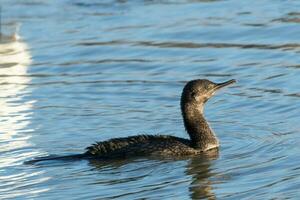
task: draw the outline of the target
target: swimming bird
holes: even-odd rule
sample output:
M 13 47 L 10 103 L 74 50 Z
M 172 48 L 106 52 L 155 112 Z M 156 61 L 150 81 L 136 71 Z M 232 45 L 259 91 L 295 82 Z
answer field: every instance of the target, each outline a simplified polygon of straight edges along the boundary
M 236 82 L 234 79 L 221 83 L 215 83 L 206 79 L 196 79 L 188 82 L 183 89 L 180 102 L 182 115 L 185 128 L 190 138 L 188 139 L 167 135 L 141 135 L 117 138 L 98 142 L 86 148 L 86 152 L 82 154 L 49 158 L 39 159 L 32 161 L 39 161 L 57 159 L 73 159 L 78 158 L 105 159 L 126 158 L 138 156 L 162 156 L 175 157 L 202 154 L 200 153 L 218 148 L 219 146 L 219 142 L 216 136 L 210 127 L 204 116 L 204 105 L 215 93 L 215 92 L 224 87 L 232 84 Z

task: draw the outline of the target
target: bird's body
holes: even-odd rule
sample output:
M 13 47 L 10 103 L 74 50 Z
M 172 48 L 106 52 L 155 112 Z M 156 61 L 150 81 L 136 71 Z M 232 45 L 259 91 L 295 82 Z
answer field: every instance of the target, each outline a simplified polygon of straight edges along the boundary
M 87 148 L 85 155 L 96 158 L 124 158 L 136 156 L 180 156 L 195 155 L 208 150 L 216 148 L 219 146 L 219 141 L 205 119 L 203 113 L 204 104 L 214 93 L 218 89 L 236 81 L 233 80 L 220 84 L 216 84 L 207 80 L 195 80 L 187 83 L 183 90 L 181 98 L 181 109 L 185 127 L 191 139 L 187 139 L 165 135 L 141 135 L 111 139 L 107 141 L 99 142 Z
M 107 141 L 99 142 L 87 148 L 87 152 L 85 154 L 93 157 L 102 158 L 124 158 L 136 156 L 175 156 L 194 155 L 200 152 L 196 149 L 191 147 L 191 142 L 187 139 L 165 135 L 136 135 L 138 136 L 133 136 L 121 138 L 117 138 L 111 139 Z
M 205 103 L 217 90 L 235 82 L 235 80 L 231 80 L 226 82 L 217 84 L 205 79 L 200 79 L 196 80 L 190 81 L 184 87 L 181 97 L 181 109 L 185 128 L 191 139 L 187 139 L 166 135 L 140 135 L 120 138 L 116 138 L 105 141 L 98 142 L 87 148 L 85 153 L 72 156 L 65 156 L 46 159 L 39 159 L 34 161 L 58 159 L 86 158 L 99 159 L 103 159 L 126 158 L 140 156 L 162 156 L 175 157 L 193 155 L 199 154 L 208 150 L 217 148 L 219 145 L 219 141 L 205 119 L 203 112 Z

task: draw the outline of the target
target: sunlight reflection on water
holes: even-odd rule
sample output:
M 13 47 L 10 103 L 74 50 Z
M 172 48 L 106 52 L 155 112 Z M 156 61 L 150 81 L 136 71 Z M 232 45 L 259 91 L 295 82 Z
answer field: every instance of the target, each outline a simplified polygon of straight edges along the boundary
M 24 101 L 23 99 L 25 95 L 30 95 L 30 91 L 28 91 L 28 85 L 32 79 L 27 74 L 27 68 L 32 62 L 30 53 L 27 44 L 22 41 L 21 38 L 11 37 L 4 38 L 3 36 L 0 45 L 0 75 L 0 88 L 1 92 L 0 97 L 0 114 L 1 118 L 0 123 L 0 172 L 0 183 L 1 181 L 0 193 L 3 198 L 13 198 L 21 196 L 25 193 L 32 194 L 37 194 L 41 192 L 47 191 L 47 189 L 31 191 L 27 189 L 23 190 L 17 190 L 27 185 L 31 185 L 44 182 L 47 178 L 33 180 L 31 179 L 43 173 L 42 171 L 29 174 L 24 172 L 9 173 L 9 169 L 6 173 L 3 169 L 23 163 L 27 159 L 38 154 L 38 152 L 25 150 L 29 147 L 32 146 L 29 141 L 34 130 L 29 128 L 30 121 L 32 113 L 32 105 L 35 101 Z M 10 193 L 10 190 L 15 190 L 15 193 Z M 11 189 L 3 189 L 8 186 Z

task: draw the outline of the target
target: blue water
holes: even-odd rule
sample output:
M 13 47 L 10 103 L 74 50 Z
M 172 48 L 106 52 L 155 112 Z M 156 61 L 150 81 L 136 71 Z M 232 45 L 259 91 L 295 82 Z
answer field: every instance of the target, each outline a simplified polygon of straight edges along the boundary
M 255 1 L 221 0 L 217 1 L 185 0 L 104 0 L 100 1 L 66 0 L 43 1 L 39 0 L 20 1 L 16 0 L 0 0 L 2 11 L 2 33 L 11 36 L 17 23 L 20 38 L 4 38 L 0 44 L 0 199 L 295 199 L 300 198 L 300 118 L 299 114 L 300 102 L 300 1 L 267 0 Z M 236 78 L 238 83 L 220 92 L 206 104 L 205 114 L 221 143 L 219 156 L 166 160 L 154 160 L 143 158 L 110 162 L 95 162 L 84 160 L 71 162 L 61 161 L 50 161 L 35 165 L 24 165 L 23 162 L 39 156 L 58 155 L 67 155 L 84 152 L 84 148 L 97 141 L 138 134 L 167 134 L 187 138 L 182 122 L 179 104 L 181 90 L 187 80 L 205 78 L 218 82 Z

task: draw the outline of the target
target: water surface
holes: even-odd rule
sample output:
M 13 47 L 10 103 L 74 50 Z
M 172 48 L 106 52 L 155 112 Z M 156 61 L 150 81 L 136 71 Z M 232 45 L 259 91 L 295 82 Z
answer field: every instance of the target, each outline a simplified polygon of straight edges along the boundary
M 10 35 L 15 23 L 20 24 L 19 38 L 1 41 L 0 49 L 0 199 L 7 199 L 212 199 L 297 199 L 300 195 L 300 138 L 299 134 L 300 80 L 300 25 L 299 1 L 251 1 L 151 0 L 140 1 L 112 0 L 98 1 L 68 0 L 40 1 L 0 0 L 2 8 L 2 30 Z M 37 165 L 24 165 L 23 162 L 38 156 L 75 154 L 83 152 L 85 147 L 96 141 L 116 137 L 140 134 L 168 134 L 187 138 L 180 114 L 179 100 L 182 88 L 187 80 L 205 78 L 218 82 L 234 78 L 238 80 L 237 84 L 220 92 L 207 103 L 205 114 L 221 142 L 219 154 L 212 157 L 203 156 L 183 159 L 151 160 L 146 158 L 108 162 L 77 161 L 71 162 L 47 162 Z

